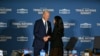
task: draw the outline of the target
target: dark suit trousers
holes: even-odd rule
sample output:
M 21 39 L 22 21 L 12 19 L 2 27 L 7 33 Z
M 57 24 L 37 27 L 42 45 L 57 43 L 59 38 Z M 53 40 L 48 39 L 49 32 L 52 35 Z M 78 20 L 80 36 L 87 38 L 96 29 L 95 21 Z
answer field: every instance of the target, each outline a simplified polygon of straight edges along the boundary
M 40 54 L 41 48 L 35 47 L 34 48 L 34 56 L 39 56 Z M 46 42 L 44 47 L 43 50 L 45 50 L 46 53 L 48 53 L 48 42 Z
M 34 54 L 33 52 L 34 56 L 39 56 L 40 54 L 41 48 L 34 47 Z
M 48 52 L 48 42 L 46 42 L 45 45 L 45 47 L 43 48 L 47 54 Z

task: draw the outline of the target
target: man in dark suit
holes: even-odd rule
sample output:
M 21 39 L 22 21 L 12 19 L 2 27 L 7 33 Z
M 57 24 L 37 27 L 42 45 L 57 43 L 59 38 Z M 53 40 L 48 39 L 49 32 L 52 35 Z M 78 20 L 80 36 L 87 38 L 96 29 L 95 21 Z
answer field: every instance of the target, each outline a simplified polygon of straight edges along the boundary
M 49 19 L 50 14 L 49 11 L 43 11 L 43 15 L 42 18 L 36 21 L 34 27 L 34 38 L 35 36 L 33 44 L 34 50 L 34 56 L 38 56 L 40 54 L 40 50 L 43 49 L 44 49 L 47 55 L 48 51 L 48 41 L 50 37 L 51 33 L 51 23 L 48 21 Z

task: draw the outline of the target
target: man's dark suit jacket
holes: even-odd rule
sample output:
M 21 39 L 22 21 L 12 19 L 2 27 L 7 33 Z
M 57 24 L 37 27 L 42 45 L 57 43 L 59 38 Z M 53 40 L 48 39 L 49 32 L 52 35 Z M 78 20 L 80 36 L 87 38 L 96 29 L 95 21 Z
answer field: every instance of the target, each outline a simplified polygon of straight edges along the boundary
M 33 47 L 39 48 L 40 49 L 44 49 L 42 48 L 47 49 L 44 51 L 47 51 L 48 47 L 48 42 L 44 42 L 43 37 L 47 35 L 51 35 L 51 23 L 48 21 L 47 20 L 48 26 L 48 31 L 46 35 L 46 30 L 42 19 L 40 19 L 36 21 L 34 27 L 34 38 L 35 36 L 33 43 Z M 36 49 L 35 48 L 35 50 L 36 50 Z

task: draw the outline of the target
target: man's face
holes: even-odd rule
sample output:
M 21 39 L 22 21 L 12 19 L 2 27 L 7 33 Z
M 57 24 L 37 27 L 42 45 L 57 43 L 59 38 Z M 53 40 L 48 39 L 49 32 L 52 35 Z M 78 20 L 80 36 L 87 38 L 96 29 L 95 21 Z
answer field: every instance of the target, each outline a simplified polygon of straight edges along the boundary
M 46 21 L 48 21 L 50 16 L 50 13 L 48 12 L 44 12 L 43 17 Z

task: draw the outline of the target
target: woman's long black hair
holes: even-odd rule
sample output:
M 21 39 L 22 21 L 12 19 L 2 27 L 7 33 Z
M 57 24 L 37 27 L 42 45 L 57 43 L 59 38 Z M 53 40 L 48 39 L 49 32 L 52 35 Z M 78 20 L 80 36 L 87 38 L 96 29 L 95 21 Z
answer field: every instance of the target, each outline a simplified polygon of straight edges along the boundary
M 58 31 L 62 33 L 64 36 L 64 27 L 62 18 L 59 16 L 55 16 L 54 19 L 55 21 L 54 28 L 58 29 Z

